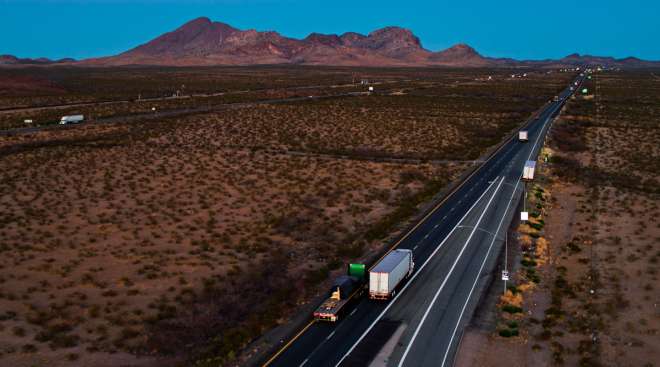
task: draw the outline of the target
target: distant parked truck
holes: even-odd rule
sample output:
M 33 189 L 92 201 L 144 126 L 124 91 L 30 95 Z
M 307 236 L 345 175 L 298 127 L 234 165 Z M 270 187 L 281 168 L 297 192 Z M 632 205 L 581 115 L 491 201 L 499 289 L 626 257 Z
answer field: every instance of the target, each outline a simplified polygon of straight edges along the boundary
M 527 142 L 528 140 L 528 132 L 523 130 L 519 131 L 519 140 L 522 142 Z
M 315 311 L 313 315 L 316 320 L 334 322 L 338 321 L 341 315 L 345 310 L 350 300 L 364 291 L 366 279 L 366 268 L 364 264 L 349 264 L 347 275 L 339 276 L 334 282 L 329 296 Z
M 60 121 L 59 124 L 63 125 L 73 123 L 80 123 L 84 121 L 84 116 L 82 115 L 70 115 L 66 116 L 63 116 Z
M 369 299 L 387 300 L 395 295 L 396 289 L 403 279 L 411 275 L 414 269 L 413 255 L 411 250 L 407 249 L 398 249 L 391 252 L 372 268 L 369 273 Z
M 522 179 L 524 180 L 528 180 L 530 181 L 534 179 L 534 174 L 536 163 L 535 161 L 530 160 L 526 161 L 526 162 L 524 167 Z

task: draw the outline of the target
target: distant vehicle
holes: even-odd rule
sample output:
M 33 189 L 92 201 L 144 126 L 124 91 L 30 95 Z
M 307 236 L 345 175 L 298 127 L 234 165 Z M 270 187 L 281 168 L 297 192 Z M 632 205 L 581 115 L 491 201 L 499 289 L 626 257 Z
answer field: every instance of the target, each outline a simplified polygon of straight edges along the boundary
M 530 160 L 526 161 L 526 162 L 524 167 L 522 179 L 530 181 L 534 179 L 534 174 L 536 163 L 535 161 Z
M 82 115 L 69 115 L 67 116 L 63 116 L 60 121 L 59 123 L 60 125 L 80 123 L 84 121 L 84 116 Z
M 26 124 L 32 124 L 33 122 L 33 120 L 31 119 L 25 119 L 24 122 Z
M 554 96 L 553 100 L 554 102 L 558 102 L 560 99 L 560 97 L 558 96 Z
M 528 140 L 528 132 L 523 130 L 519 131 L 519 141 L 523 142 L 527 142 Z
M 574 91 L 574 87 L 571 86 L 570 89 L 572 91 Z
M 385 300 L 394 296 L 396 291 L 396 287 L 400 284 L 402 280 L 412 274 L 414 266 L 412 250 L 406 249 L 398 249 L 391 252 L 372 268 L 369 273 L 369 299 Z
M 316 309 L 313 315 L 316 320 L 334 322 L 338 321 L 342 313 L 344 312 L 349 301 L 364 291 L 366 280 L 366 268 L 364 264 L 349 264 L 347 274 L 339 277 L 334 281 L 329 297 Z
M 575 81 L 574 84 L 576 87 L 578 85 L 578 81 Z

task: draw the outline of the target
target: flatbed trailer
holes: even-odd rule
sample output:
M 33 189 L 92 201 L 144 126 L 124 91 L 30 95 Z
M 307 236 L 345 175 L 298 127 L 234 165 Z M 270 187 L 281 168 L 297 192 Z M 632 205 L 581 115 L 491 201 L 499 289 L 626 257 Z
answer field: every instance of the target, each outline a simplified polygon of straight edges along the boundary
M 366 268 L 364 264 L 350 264 L 348 270 L 347 275 L 343 275 L 335 279 L 330 295 L 313 313 L 314 319 L 320 321 L 337 322 L 350 302 L 364 293 L 365 289 L 366 277 L 365 278 Z

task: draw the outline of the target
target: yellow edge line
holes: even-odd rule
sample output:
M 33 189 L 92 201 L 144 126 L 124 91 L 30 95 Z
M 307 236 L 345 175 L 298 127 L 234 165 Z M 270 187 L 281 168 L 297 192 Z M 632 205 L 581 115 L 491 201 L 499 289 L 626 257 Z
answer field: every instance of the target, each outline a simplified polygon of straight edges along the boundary
M 501 150 L 505 147 L 507 143 L 515 137 L 515 133 L 510 135 L 510 137 L 502 143 L 500 147 L 490 154 L 490 157 L 483 162 L 478 168 L 467 177 L 456 187 L 450 192 L 438 204 L 401 238 L 391 246 L 389 250 L 376 261 L 368 270 L 370 270 L 381 260 L 391 252 L 414 231 L 422 224 L 426 221 L 426 219 L 438 210 L 438 208 L 442 205 L 474 175 Z M 305 327 L 292 338 L 269 359 L 261 367 L 266 367 L 276 359 L 280 355 L 310 327 L 315 323 L 315 320 L 311 320 Z M 528 125 L 531 119 L 527 119 L 525 122 L 525 126 Z M 543 109 L 547 106 L 547 102 L 539 110 L 539 111 Z M 525 127 L 521 126 L 516 132 Z M 355 294 L 355 293 L 348 298 L 350 299 Z M 538 112 L 534 115 L 538 116 Z
M 315 320 L 311 320 L 306 326 L 287 343 L 267 361 L 263 364 L 264 367 L 269 365 L 271 363 L 281 354 L 296 340 L 310 327 L 315 323 Z

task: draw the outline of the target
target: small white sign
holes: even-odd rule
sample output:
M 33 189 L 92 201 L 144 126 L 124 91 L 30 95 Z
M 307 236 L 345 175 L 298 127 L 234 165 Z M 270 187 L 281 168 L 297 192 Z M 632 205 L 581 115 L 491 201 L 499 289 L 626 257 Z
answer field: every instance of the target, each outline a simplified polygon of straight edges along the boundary
M 503 270 L 502 273 L 502 280 L 504 281 L 508 281 L 509 279 L 509 274 L 507 270 Z
M 371 86 L 367 89 L 371 92 L 375 89 L 373 88 L 375 87 Z
M 520 218 L 522 218 L 519 220 L 524 221 L 528 221 L 529 216 L 528 212 L 522 211 L 524 212 L 521 212 Z

